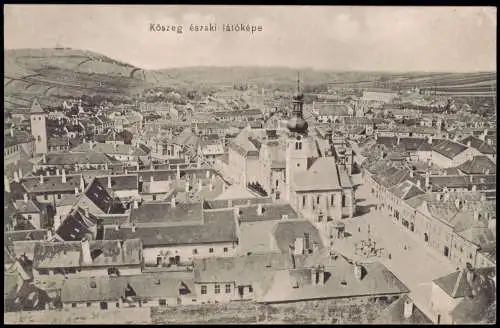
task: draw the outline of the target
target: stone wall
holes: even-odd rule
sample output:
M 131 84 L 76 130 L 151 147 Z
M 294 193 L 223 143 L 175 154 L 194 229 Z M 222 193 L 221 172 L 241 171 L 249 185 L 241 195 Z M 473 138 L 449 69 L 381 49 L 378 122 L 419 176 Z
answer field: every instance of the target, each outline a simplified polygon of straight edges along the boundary
M 4 323 L 9 324 L 97 324 L 146 324 L 151 322 L 151 312 L 150 308 L 129 308 L 104 310 L 88 308 L 76 308 L 74 309 L 52 310 L 24 312 L 10 312 L 4 314 Z

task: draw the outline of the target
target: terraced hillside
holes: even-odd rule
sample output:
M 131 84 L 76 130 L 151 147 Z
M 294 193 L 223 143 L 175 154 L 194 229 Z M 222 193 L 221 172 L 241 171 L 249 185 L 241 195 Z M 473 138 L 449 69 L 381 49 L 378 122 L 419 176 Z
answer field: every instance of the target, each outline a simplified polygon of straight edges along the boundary
M 138 88 L 143 88 L 148 86 L 147 80 L 142 69 L 114 60 L 102 55 L 87 51 L 57 48 L 59 49 L 20 49 L 3 51 L 5 55 L 4 88 L 4 106 L 21 106 L 35 96 L 39 98 L 41 103 L 51 103 L 56 97 L 72 96 L 76 97 L 84 95 L 90 96 L 99 95 L 119 99 L 126 97 Z

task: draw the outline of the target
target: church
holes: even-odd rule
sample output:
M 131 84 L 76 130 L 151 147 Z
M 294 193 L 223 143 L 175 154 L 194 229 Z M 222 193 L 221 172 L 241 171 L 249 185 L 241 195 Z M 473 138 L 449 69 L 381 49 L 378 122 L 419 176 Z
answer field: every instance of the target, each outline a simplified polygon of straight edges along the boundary
M 230 144 L 228 157 L 226 166 L 229 174 L 234 182 L 249 186 L 257 184 L 270 196 L 277 202 L 286 202 L 305 217 L 316 223 L 324 224 L 326 229 L 329 222 L 355 215 L 355 190 L 350 175 L 349 160 L 340 162 L 333 156 L 329 156 L 333 151 L 327 151 L 319 145 L 325 142 L 313 133 L 309 133 L 309 126 L 303 116 L 304 96 L 300 91 L 299 83 L 297 83 L 297 92 L 292 96 L 293 110 L 286 126 L 282 131 L 275 131 L 246 128 Z

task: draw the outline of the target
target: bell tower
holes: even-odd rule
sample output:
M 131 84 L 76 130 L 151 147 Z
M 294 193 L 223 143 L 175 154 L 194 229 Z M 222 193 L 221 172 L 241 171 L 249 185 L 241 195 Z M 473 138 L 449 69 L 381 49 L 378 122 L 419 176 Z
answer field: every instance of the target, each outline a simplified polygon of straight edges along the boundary
M 35 154 L 45 154 L 48 152 L 47 137 L 46 118 L 46 114 L 41 107 L 38 101 L 35 99 L 32 104 L 29 114 L 30 114 L 31 133 L 35 139 Z
M 308 124 L 303 117 L 303 100 L 304 96 L 300 91 L 300 80 L 298 77 L 297 82 L 297 90 L 292 99 L 293 107 L 292 116 L 287 123 L 287 127 L 289 131 L 289 136 L 287 140 L 286 155 L 286 168 L 285 172 L 286 190 L 287 201 L 292 202 L 293 184 L 293 177 L 295 173 L 308 171 L 309 156 L 311 153 L 309 147 L 310 143 L 308 141 Z

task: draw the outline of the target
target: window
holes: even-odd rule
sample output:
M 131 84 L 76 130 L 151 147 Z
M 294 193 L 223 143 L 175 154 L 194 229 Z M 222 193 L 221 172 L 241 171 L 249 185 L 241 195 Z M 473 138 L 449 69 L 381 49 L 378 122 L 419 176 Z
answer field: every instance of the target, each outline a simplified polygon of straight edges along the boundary
M 306 202 L 306 198 L 305 194 L 302 198 L 302 206 L 305 207 Z
M 37 136 L 37 141 L 40 142 L 41 142 L 41 137 L 39 136 Z
M 32 215 L 28 215 L 28 220 L 32 220 Z
M 91 302 L 87 302 L 86 305 L 87 307 L 91 307 L 92 303 Z
M 469 257 L 472 261 L 473 257 L 472 252 L 470 255 L 469 253 Z
M 59 199 L 61 199 L 61 194 L 58 194 L 57 197 Z
M 249 292 L 252 293 L 253 293 L 253 287 L 251 286 L 249 286 Z
M 202 287 L 201 285 L 201 293 L 202 295 L 206 295 L 207 293 L 207 286 L 203 285 Z
M 277 188 L 279 184 L 279 180 L 276 180 L 276 186 Z
M 48 195 L 44 195 L 44 200 L 48 200 Z
M 119 308 L 120 307 L 120 303 L 118 302 L 116 302 L 116 308 Z
M 224 247 L 223 250 L 224 253 L 227 253 L 228 251 L 228 247 Z
M 214 251 L 214 249 L 213 248 L 209 248 L 209 253 L 213 253 Z
M 334 206 L 334 196 L 332 193 L 331 198 L 331 206 Z
M 159 305 L 162 306 L 166 306 L 167 304 L 166 299 L 160 299 L 159 301 Z
M 77 304 L 76 303 L 72 303 L 72 308 L 76 308 L 77 306 Z
M 156 199 L 156 195 L 153 195 L 152 198 L 154 202 Z
M 197 249 L 193 249 L 193 254 L 198 254 L 198 253 Z
M 320 200 L 320 196 L 317 196 L 317 203 L 319 206 Z
M 215 284 L 214 286 L 214 290 L 215 294 L 220 294 L 220 286 L 219 284 Z
M 300 164 L 298 163 L 295 165 L 298 167 L 300 167 Z
M 227 293 L 231 293 L 231 285 L 230 284 L 226 284 L 225 287 L 225 292 Z

